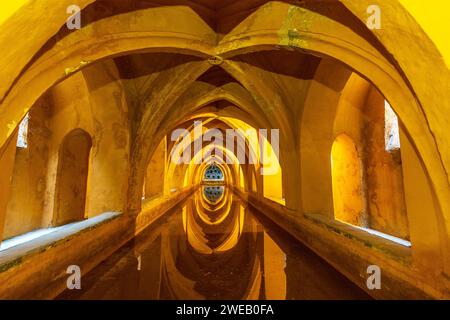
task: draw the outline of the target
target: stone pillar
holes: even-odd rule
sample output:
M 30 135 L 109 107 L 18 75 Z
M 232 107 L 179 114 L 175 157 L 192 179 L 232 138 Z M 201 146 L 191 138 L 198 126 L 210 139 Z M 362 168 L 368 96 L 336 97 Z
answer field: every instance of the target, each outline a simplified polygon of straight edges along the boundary
M 158 195 L 162 195 L 164 193 L 164 189 L 166 170 L 166 153 L 167 147 L 166 138 L 164 137 L 155 151 L 150 161 L 147 168 L 145 184 L 145 198 L 151 198 Z

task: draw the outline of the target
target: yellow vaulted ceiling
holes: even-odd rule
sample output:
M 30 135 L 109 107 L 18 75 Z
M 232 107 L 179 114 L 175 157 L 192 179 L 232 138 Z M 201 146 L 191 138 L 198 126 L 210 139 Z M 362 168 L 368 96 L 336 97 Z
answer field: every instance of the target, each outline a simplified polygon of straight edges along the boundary
M 9 1 L 2 1 L 0 4 L 0 24 L 1 24 L 16 11 L 28 0 L 11 0 Z
M 430 0 L 426 1 L 420 0 L 398 0 L 409 12 L 416 20 L 435 44 L 441 53 L 448 67 L 450 64 L 450 43 L 448 40 L 448 36 L 450 28 L 450 19 L 447 17 L 450 12 L 450 2 L 446 0 Z M 11 16 L 23 5 L 28 2 L 26 0 L 10 0 L 0 2 L 0 25 L 2 24 Z M 30 2 L 34 0 L 27 0 Z
M 409 12 L 415 19 L 435 44 L 441 53 L 448 67 L 450 66 L 450 43 L 449 39 L 450 25 L 450 20 L 449 16 L 450 12 L 450 1 L 444 0 L 430 0 L 426 1 L 420 0 L 399 0 L 400 2 Z

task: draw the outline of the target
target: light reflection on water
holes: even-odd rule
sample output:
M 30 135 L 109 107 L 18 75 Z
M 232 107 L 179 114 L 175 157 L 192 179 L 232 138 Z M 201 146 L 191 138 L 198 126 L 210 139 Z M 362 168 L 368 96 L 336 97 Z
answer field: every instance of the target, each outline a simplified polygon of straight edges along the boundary
M 203 193 L 207 200 L 209 200 L 212 204 L 216 203 L 220 200 L 224 193 L 224 186 L 203 186 L 202 189 L 203 189 Z
M 204 186 L 198 192 L 176 208 L 163 220 L 157 222 L 111 256 L 92 271 L 82 278 L 82 291 L 65 291 L 59 298 L 64 299 L 322 299 L 368 299 L 367 295 L 312 252 L 283 231 L 263 218 L 225 186 Z

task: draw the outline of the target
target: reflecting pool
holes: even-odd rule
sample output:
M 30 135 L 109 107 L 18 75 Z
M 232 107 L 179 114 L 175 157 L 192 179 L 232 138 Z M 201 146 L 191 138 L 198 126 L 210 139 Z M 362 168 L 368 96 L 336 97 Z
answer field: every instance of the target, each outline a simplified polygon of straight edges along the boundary
M 288 234 L 267 220 L 258 212 L 224 186 L 204 186 L 197 192 L 163 218 L 120 249 L 89 273 L 82 278 L 82 290 L 66 291 L 60 295 L 59 299 L 369 299 L 369 296 L 311 251 Z
M 211 186 L 205 185 L 207 186 L 202 186 L 203 193 L 206 199 L 207 200 L 213 204 L 217 203 L 220 200 L 224 193 L 224 186 Z

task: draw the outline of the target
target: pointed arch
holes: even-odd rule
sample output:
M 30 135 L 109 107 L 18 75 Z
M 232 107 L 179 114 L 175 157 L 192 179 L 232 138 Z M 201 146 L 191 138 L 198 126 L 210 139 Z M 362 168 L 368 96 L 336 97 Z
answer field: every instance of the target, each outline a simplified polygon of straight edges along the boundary
M 90 135 L 85 131 L 81 129 L 75 129 L 66 135 L 60 147 L 58 165 L 56 185 L 53 225 L 62 225 L 71 222 L 85 219 L 86 214 L 85 210 L 86 206 L 87 189 L 88 181 L 90 153 L 92 146 L 92 140 Z

